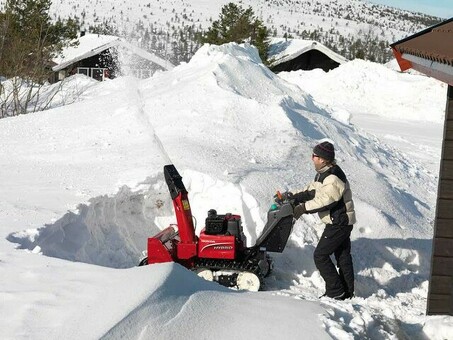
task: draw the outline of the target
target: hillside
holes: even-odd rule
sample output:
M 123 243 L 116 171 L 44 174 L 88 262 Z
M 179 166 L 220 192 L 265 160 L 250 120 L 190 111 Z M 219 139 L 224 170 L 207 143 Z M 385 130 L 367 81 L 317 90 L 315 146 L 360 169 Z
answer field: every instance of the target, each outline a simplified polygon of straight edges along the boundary
M 392 57 L 387 47 L 390 43 L 440 21 L 441 19 L 428 15 L 406 11 L 358 0 L 245 0 L 240 3 L 245 7 L 251 6 L 255 13 L 271 31 L 273 36 L 287 36 L 298 38 L 317 40 L 349 59 L 359 57 L 385 63 Z M 55 1 L 51 9 L 54 17 L 76 16 L 86 30 L 119 35 L 125 37 L 146 49 L 168 58 L 174 63 L 187 62 L 200 46 L 195 38 L 196 34 L 204 30 L 211 25 L 213 20 L 217 20 L 221 7 L 231 1 L 227 0 L 208 1 L 202 0 L 185 0 L 181 1 L 165 0 L 151 1 L 147 0 L 125 1 L 114 1 L 106 0 L 86 1 L 69 0 L 67 1 Z

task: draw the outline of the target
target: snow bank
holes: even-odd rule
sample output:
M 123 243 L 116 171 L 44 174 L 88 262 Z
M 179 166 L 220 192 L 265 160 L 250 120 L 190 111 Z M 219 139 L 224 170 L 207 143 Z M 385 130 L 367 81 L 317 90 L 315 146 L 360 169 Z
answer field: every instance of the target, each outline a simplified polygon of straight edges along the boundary
M 376 115 L 388 119 L 422 121 L 443 123 L 445 112 L 446 85 L 437 80 L 420 75 L 401 73 L 396 70 L 377 63 L 357 59 L 341 65 L 337 68 L 327 73 L 319 69 L 314 72 L 300 71 L 278 73 L 283 78 L 298 85 L 302 89 L 312 95 L 316 101 L 333 108 L 350 112 L 352 116 L 359 115 Z
M 290 338 L 298 338 L 303 335 L 312 338 L 328 339 L 329 337 L 318 321 L 318 315 L 324 312 L 316 303 L 305 301 L 292 300 L 288 303 L 284 298 L 265 293 L 267 298 L 263 299 L 260 295 L 248 292 L 236 292 L 220 286 L 215 283 L 205 281 L 197 277 L 178 265 L 173 265 L 172 269 L 160 287 L 153 291 L 144 303 L 136 308 L 102 337 L 106 339 L 166 338 L 164 339 L 198 338 L 204 334 L 208 334 L 219 339 L 229 339 L 233 338 L 244 339 L 250 338 L 273 339 L 283 336 Z M 260 327 L 250 327 L 259 323 Z

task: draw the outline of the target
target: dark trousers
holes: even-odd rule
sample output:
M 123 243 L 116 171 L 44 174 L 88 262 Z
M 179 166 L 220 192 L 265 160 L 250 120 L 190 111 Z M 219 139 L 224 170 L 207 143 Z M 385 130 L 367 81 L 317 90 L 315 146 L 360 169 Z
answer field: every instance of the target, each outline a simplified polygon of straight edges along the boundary
M 352 295 L 354 291 L 354 275 L 352 259 L 350 252 L 351 248 L 350 234 L 352 230 L 352 226 L 347 226 L 327 225 L 314 252 L 314 261 L 316 266 L 324 280 L 326 285 L 326 296 L 333 297 L 340 295 L 344 292 L 348 293 Z M 330 257 L 331 254 L 334 254 L 339 270 L 338 272 Z

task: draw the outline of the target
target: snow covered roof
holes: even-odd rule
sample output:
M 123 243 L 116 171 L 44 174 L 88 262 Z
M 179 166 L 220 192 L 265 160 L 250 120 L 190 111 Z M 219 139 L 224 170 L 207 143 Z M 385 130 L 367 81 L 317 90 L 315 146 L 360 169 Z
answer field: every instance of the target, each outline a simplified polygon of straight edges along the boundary
M 453 39 L 453 18 L 449 19 L 438 24 L 392 44 L 393 51 L 402 71 L 407 70 L 411 68 L 445 82 L 453 86 L 453 44 L 450 43 Z
M 293 39 L 277 38 L 273 38 L 270 44 L 269 59 L 273 58 L 274 62 L 270 65 L 272 67 L 296 58 L 302 54 L 307 52 L 311 50 L 316 50 L 323 53 L 336 62 L 342 64 L 348 61 L 347 59 L 336 53 L 322 44 L 318 42 L 311 40 Z
M 53 59 L 53 61 L 56 65 L 51 69 L 54 71 L 59 71 L 79 61 L 90 57 L 99 54 L 99 53 L 112 47 L 122 46 L 130 50 L 134 53 L 159 65 L 166 69 L 170 69 L 174 67 L 170 62 L 129 43 L 122 38 L 116 36 L 93 34 L 87 34 L 78 38 L 79 44 L 76 46 L 64 48 L 61 55 Z

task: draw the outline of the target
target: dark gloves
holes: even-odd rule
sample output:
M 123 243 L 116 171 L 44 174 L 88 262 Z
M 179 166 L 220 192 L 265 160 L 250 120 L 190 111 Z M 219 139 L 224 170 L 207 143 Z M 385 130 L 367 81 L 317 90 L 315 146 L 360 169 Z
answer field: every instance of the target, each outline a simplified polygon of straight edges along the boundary
M 304 203 L 308 201 L 313 199 L 315 197 L 315 193 L 316 191 L 314 189 L 309 191 L 304 191 L 297 193 L 293 195 L 294 203 L 295 204 Z
M 274 195 L 274 201 L 279 204 L 280 204 L 286 201 L 292 200 L 294 196 L 291 192 L 288 191 L 283 193 L 277 192 L 278 193 Z
M 293 215 L 296 220 L 300 218 L 303 214 L 307 212 L 305 205 L 305 203 L 302 203 L 298 205 L 294 208 L 294 215 Z
M 282 193 L 282 197 L 284 201 L 287 201 L 293 199 L 294 196 L 292 192 L 287 191 L 287 192 Z
M 276 203 L 281 205 L 284 202 L 290 202 L 294 208 L 294 218 L 297 219 L 303 214 L 307 212 L 305 206 L 305 202 L 312 200 L 315 196 L 316 191 L 314 190 L 307 191 L 303 191 L 295 194 L 289 191 L 282 193 L 278 192 L 274 196 L 274 200 Z

